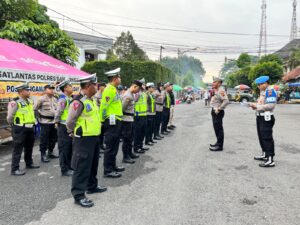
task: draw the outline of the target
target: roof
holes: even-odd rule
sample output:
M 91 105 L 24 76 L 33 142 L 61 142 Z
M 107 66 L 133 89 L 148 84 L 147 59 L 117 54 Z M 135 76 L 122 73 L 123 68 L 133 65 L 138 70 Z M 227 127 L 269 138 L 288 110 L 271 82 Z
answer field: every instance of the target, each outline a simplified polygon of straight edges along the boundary
M 300 77 L 300 66 L 296 68 L 283 76 L 282 80 L 288 82 L 286 81 L 294 80 Z
M 107 50 L 112 47 L 113 43 L 113 39 L 96 36 L 80 33 L 69 31 L 64 31 L 71 37 L 72 37 L 77 47 L 82 48 L 83 48 L 86 46 L 91 46 L 95 45 L 105 49 L 106 50 Z
M 300 48 L 300 39 L 295 39 L 291 41 L 286 45 L 282 48 L 273 54 L 279 55 L 277 56 L 281 57 L 285 62 L 286 59 L 287 61 L 289 57 L 293 50 L 294 49 Z

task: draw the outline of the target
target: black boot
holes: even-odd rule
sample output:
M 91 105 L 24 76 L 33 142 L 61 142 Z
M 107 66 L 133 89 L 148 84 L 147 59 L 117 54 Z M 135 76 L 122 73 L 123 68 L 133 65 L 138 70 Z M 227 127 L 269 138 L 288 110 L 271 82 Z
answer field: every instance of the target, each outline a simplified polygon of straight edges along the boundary
M 273 158 L 274 157 L 271 156 L 267 157 L 267 161 L 260 164 L 258 165 L 261 167 L 274 167 L 275 165 L 275 161 L 274 163 Z

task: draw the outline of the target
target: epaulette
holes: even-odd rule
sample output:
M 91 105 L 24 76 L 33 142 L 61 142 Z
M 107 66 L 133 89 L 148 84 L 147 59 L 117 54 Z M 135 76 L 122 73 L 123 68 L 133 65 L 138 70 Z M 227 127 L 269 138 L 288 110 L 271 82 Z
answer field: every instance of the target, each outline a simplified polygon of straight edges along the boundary
M 17 97 L 12 99 L 14 100 L 12 101 L 17 101 L 21 98 Z

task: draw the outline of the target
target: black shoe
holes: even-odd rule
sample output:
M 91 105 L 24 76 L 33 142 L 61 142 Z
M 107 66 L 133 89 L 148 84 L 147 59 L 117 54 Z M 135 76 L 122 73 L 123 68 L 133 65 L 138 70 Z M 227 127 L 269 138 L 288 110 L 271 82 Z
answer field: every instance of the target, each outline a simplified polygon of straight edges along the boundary
M 171 125 L 171 126 L 174 130 L 176 127 L 175 125 Z
M 129 155 L 131 159 L 135 159 L 139 158 L 139 156 L 133 153 L 129 154 Z
M 124 172 L 125 170 L 125 168 L 121 166 L 115 166 L 113 169 L 113 171 L 118 172 Z
M 175 129 L 171 126 L 168 126 L 168 129 L 173 130 Z
M 33 163 L 31 164 L 26 165 L 26 168 L 29 169 L 36 169 L 40 168 L 40 166 Z
M 138 149 L 134 150 L 135 153 L 140 154 L 144 154 L 145 152 L 145 151 L 141 149 Z
M 163 139 L 164 137 L 160 135 L 159 135 L 156 137 Z
M 160 133 L 163 135 L 167 135 L 170 134 L 164 131 Z
M 146 147 L 142 147 L 141 150 L 146 151 L 147 151 L 151 148 Z
M 56 155 L 52 154 L 54 153 L 49 153 L 51 154 L 48 154 L 48 158 L 51 159 L 56 159 L 60 157 Z
M 116 172 L 112 171 L 114 172 L 104 172 L 104 177 L 109 178 L 119 178 L 123 175 L 120 173 Z
M 219 145 L 217 144 L 210 144 L 210 147 L 217 147 Z
M 102 193 L 106 191 L 107 191 L 107 187 L 103 186 L 98 186 L 98 187 L 92 190 L 89 190 L 85 193 L 90 194 L 98 193 Z
M 209 151 L 223 151 L 223 147 L 217 146 L 213 147 L 208 148 L 211 150 Z
M 106 150 L 106 147 L 104 145 L 100 145 L 100 150 Z
M 46 155 L 42 155 L 41 157 L 41 161 L 45 163 L 49 163 L 50 161 L 49 157 Z
M 167 130 L 164 132 L 171 133 L 171 131 L 169 130 Z
M 86 208 L 90 208 L 90 207 L 94 206 L 94 205 L 93 201 L 86 198 L 82 198 L 84 199 L 75 200 L 75 204 L 79 205 Z
M 267 161 L 268 159 L 265 155 L 265 153 L 261 154 L 263 155 L 258 156 L 254 156 L 254 160 L 263 161 Z
M 121 161 L 124 163 L 129 164 L 133 164 L 136 162 L 130 158 L 125 158 Z
M 65 176 L 69 177 L 73 175 L 73 171 L 71 170 L 70 170 L 60 173 L 63 175 L 61 176 Z
M 152 140 L 149 141 L 153 144 L 158 143 L 156 141 Z
M 275 167 L 275 162 L 273 161 L 273 157 L 267 157 L 267 161 L 260 164 L 258 165 L 261 167 L 266 167 L 264 168 L 269 167 Z
M 157 140 L 161 140 L 163 139 L 159 137 L 155 137 L 152 139 Z
M 144 144 L 146 145 L 151 146 L 155 145 L 149 142 L 148 142 L 146 143 Z
M 16 176 L 22 176 L 26 174 L 26 172 L 25 171 L 21 171 L 20 169 L 14 171 L 13 172 L 12 170 L 11 175 Z

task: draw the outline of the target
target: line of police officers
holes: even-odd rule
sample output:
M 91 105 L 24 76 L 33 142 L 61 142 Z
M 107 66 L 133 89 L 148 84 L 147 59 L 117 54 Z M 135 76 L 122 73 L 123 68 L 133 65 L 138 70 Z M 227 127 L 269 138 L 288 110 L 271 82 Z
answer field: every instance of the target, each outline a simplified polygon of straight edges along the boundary
M 45 85 L 45 94 L 34 104 L 30 97 L 30 88 L 27 82 L 16 87 L 19 96 L 9 103 L 7 120 L 12 127 L 12 133 L 14 144 L 12 155 L 12 161 L 11 174 L 17 176 L 24 175 L 25 171 L 20 170 L 19 164 L 23 148 L 26 168 L 31 169 L 40 168 L 32 161 L 32 151 L 34 143 L 34 127 L 39 121 L 41 128 L 40 149 L 42 162 L 47 163 L 54 158 L 59 158 L 62 176 L 72 176 L 72 185 L 71 192 L 77 204 L 84 207 L 91 207 L 94 203 L 86 197 L 85 193 L 91 194 L 104 192 L 108 188 L 98 185 L 97 175 L 100 153 L 100 149 L 105 149 L 104 156 L 104 177 L 113 178 L 120 178 L 125 168 L 116 164 L 116 157 L 118 152 L 121 136 L 123 140 L 122 150 L 123 154 L 123 163 L 133 164 L 139 155 L 150 149 L 144 145 L 152 146 L 158 140 L 162 140 L 175 126 L 168 126 L 171 106 L 175 104 L 171 83 L 159 84 L 156 89 L 154 83 L 145 84 L 145 80 L 135 80 L 121 98 L 117 90 L 121 82 L 120 73 L 120 68 L 106 73 L 109 81 L 108 85 L 100 83 L 98 93 L 96 88 L 97 82 L 96 74 L 79 80 L 81 90 L 79 95 L 72 98 L 73 89 L 71 84 L 67 81 L 59 83 L 58 87 L 61 91 L 60 96 L 55 96 L 55 85 Z M 54 155 L 53 150 L 58 139 L 59 156 Z

